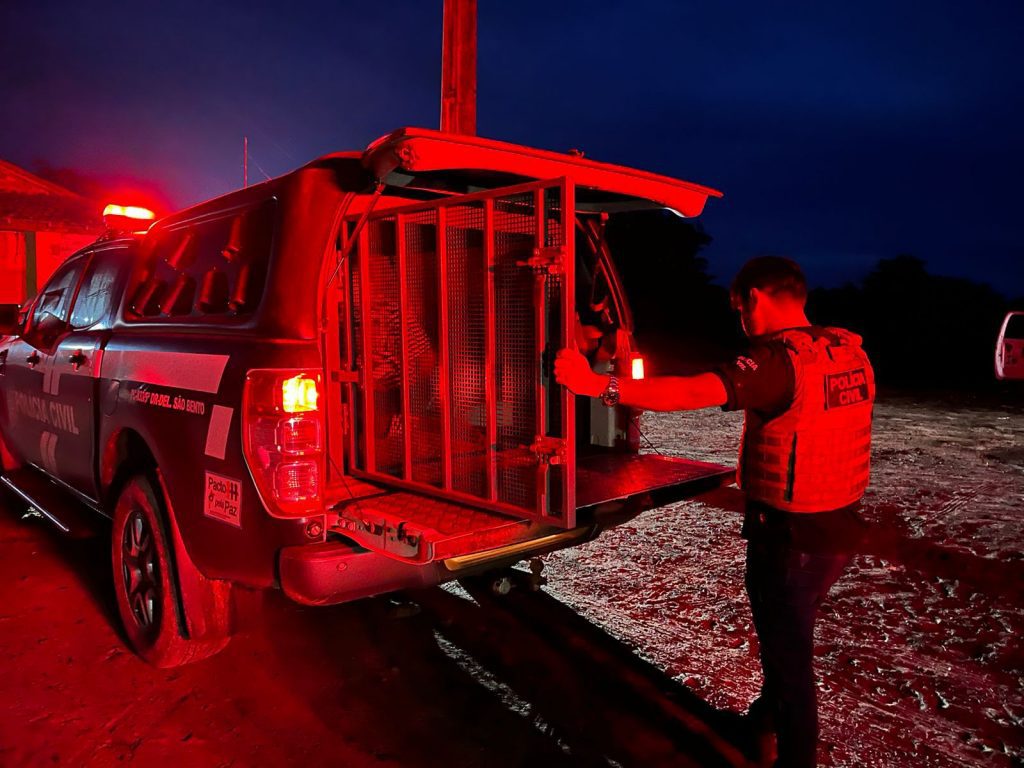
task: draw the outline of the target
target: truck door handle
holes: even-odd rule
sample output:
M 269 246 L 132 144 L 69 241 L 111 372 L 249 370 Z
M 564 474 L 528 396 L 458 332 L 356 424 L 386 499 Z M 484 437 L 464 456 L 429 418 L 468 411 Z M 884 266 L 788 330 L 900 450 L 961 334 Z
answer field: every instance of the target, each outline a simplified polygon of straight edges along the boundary
M 26 359 L 26 361 L 30 367 L 32 367 L 39 363 L 41 358 L 37 352 L 33 351 Z
M 76 370 L 87 361 L 86 355 L 81 350 L 77 350 L 69 356 L 68 360 Z

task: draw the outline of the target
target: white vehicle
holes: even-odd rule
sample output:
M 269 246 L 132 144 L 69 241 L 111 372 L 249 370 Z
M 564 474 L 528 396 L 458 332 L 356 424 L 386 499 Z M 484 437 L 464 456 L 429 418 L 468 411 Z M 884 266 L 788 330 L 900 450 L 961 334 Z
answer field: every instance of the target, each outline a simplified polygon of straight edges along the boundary
M 999 335 L 995 352 L 995 375 L 998 380 L 1024 380 L 1024 311 L 1014 311 L 1008 313 L 1003 322 Z

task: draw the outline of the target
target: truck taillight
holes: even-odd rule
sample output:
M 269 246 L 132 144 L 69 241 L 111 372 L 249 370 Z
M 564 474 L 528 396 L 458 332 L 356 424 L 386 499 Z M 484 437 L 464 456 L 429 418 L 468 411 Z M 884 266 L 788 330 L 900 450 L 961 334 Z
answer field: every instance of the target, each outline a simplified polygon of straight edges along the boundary
M 278 517 L 304 517 L 322 514 L 322 489 L 324 474 L 323 414 L 319 407 L 320 377 L 314 373 L 290 370 L 251 370 L 247 377 L 243 401 L 243 446 L 245 456 L 258 491 L 269 513 Z
M 287 413 L 300 413 L 318 410 L 318 392 L 316 380 L 304 374 L 300 374 L 284 380 L 281 387 L 282 395 L 282 408 Z
M 643 380 L 645 375 L 644 359 L 639 356 L 634 356 L 631 361 L 631 378 L 634 380 Z

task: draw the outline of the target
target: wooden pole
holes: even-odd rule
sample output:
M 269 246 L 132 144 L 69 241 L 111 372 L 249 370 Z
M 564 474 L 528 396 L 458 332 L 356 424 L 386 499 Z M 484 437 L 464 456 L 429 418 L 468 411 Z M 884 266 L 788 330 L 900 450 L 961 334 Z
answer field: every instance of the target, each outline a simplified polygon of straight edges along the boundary
M 442 131 L 471 135 L 476 135 L 477 61 L 477 0 L 444 0 L 443 12 L 442 95 L 440 127 Z

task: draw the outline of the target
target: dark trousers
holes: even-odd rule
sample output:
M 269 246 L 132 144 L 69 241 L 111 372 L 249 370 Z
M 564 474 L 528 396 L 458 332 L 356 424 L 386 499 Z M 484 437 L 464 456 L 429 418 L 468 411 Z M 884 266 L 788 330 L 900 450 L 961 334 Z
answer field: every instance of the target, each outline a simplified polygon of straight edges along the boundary
M 776 765 L 791 768 L 815 767 L 818 732 L 816 690 L 813 668 L 813 634 L 819 606 L 850 560 L 851 554 L 821 554 L 796 551 L 784 543 L 767 540 L 753 540 L 748 543 L 745 581 L 760 646 L 764 683 L 758 706 L 772 722 L 777 736 L 778 758 Z

